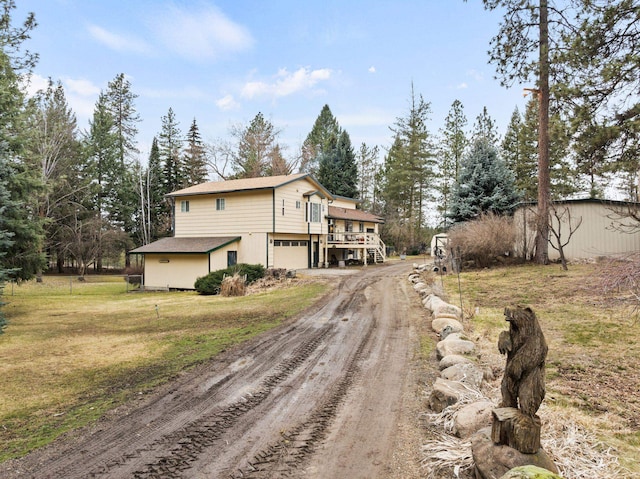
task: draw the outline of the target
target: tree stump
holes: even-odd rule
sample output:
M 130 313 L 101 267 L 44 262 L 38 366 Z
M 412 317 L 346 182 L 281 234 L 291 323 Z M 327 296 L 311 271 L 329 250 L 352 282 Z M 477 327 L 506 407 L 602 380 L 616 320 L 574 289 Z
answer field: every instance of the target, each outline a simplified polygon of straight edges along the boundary
M 516 408 L 507 407 L 493 409 L 493 420 L 491 436 L 494 443 L 500 445 L 506 445 L 515 449 L 524 454 L 534 454 L 538 452 L 541 446 L 540 441 L 541 421 L 537 414 L 533 417 L 526 415 Z

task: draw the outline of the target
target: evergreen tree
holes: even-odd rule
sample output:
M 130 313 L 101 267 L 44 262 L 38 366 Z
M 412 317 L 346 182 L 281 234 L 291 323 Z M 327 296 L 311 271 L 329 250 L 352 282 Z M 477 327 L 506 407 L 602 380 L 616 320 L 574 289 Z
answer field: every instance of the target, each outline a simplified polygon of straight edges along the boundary
M 194 117 L 194 119 L 187 134 L 186 145 L 184 152 L 183 159 L 184 178 L 185 186 L 190 186 L 205 182 L 207 178 L 207 163 L 205 149 L 201 137 L 198 126 Z
M 485 141 L 491 145 L 497 146 L 499 140 L 499 136 L 495 122 L 488 113 L 487 107 L 485 105 L 482 112 L 476 117 L 476 121 L 474 125 L 472 136 L 472 142 L 479 140 Z
M 522 194 L 523 201 L 535 201 L 537 194 L 537 154 L 536 150 L 537 140 L 537 130 L 532 130 L 526 126 L 531 108 L 527 104 L 527 112 L 524 123 L 520 113 L 517 107 L 515 108 L 501 145 L 501 152 L 507 166 L 514 174 L 516 187 Z
M 333 194 L 350 198 L 358 198 L 358 170 L 354 153 L 348 133 L 343 130 L 335 141 L 335 145 L 331 146 L 321 157 L 317 177 L 318 181 L 324 186 Z
M 30 74 L 37 59 L 36 55 L 22 49 L 23 42 L 28 39 L 31 31 L 36 25 L 34 14 L 30 12 L 22 25 L 16 28 L 12 24 L 11 14 L 15 7 L 15 1 L 3 0 L 0 11 L 0 126 L 0 189 L 3 193 L 0 197 L 0 233 L 4 239 L 0 261 L 0 270 L 5 277 L 9 274 L 20 281 L 32 278 L 45 264 L 42 253 L 43 225 L 35 210 L 32 196 L 40 194 L 41 183 L 36 173 L 22 161 L 26 141 L 25 132 L 25 101 L 20 84 Z
M 235 133 L 239 138 L 238 148 L 236 157 L 234 161 L 233 169 L 237 178 L 246 178 L 266 176 L 273 168 L 273 164 L 278 165 L 282 160 L 282 155 L 281 150 L 277 142 L 277 138 L 280 132 L 270 121 L 265 119 L 260 111 L 254 118 L 248 126 Z
M 135 228 L 134 217 L 135 213 L 136 181 L 133 170 L 136 156 L 139 152 L 136 145 L 137 124 L 141 121 L 134 104 L 137 95 L 132 92 L 130 82 L 126 79 L 124 74 L 120 72 L 108 85 L 104 97 L 106 109 L 110 113 L 113 120 L 112 128 L 116 139 L 116 152 L 118 163 L 118 170 L 113 179 L 115 186 L 114 190 L 115 196 L 112 202 L 110 213 L 112 224 L 122 229 L 132 236 Z
M 372 209 L 376 202 L 376 173 L 379 171 L 378 164 L 379 149 L 377 145 L 370 148 L 363 142 L 358 151 L 356 161 L 358 166 L 359 188 L 359 196 L 363 209 L 368 211 Z
M 153 137 L 152 144 L 148 160 L 147 179 L 148 216 L 150 224 L 149 235 L 149 243 L 161 237 L 166 236 L 170 231 L 171 226 L 168 212 L 168 205 L 164 197 L 163 174 L 162 162 L 157 138 Z
M 167 115 L 162 117 L 162 124 L 158 142 L 160 159 L 162 166 L 162 189 L 164 195 L 182 188 L 184 184 L 183 171 L 181 156 L 183 140 L 179 126 L 172 108 L 169 108 Z
M 459 222 L 471 220 L 486 212 L 491 212 L 497 214 L 506 214 L 511 213 L 520 199 L 520 195 L 515 186 L 515 179 L 513 174 L 499 156 L 496 148 L 485 139 L 479 139 L 474 142 L 470 151 L 463 161 L 460 173 L 459 181 L 453 191 L 450 216 L 454 222 Z
M 465 129 L 467 122 L 462 103 L 456 99 L 452 104 L 451 108 L 445 120 L 445 127 L 441 130 L 440 135 L 438 174 L 438 183 L 437 188 L 440 199 L 438 203 L 438 210 L 442 215 L 445 228 L 447 227 L 446 218 L 452 189 L 457 181 L 459 174 L 459 167 L 468 144 L 468 140 L 465 133 Z
M 320 159 L 329 152 L 334 146 L 341 132 L 341 129 L 336 119 L 333 115 L 328 105 L 325 103 L 310 132 L 303 143 L 302 150 L 302 158 L 301 171 L 317 176 L 320 165 Z
M 44 187 L 39 195 L 34 195 L 35 207 L 38 215 L 45 225 L 45 250 L 50 258 L 56 258 L 60 269 L 64 260 L 64 248 L 63 233 L 66 221 L 79 193 L 88 188 L 90 182 L 78 175 L 78 165 L 81 161 L 80 154 L 80 143 L 77 137 L 76 117 L 68 105 L 65 97 L 64 90 L 60 82 L 55 84 L 50 80 L 47 89 L 36 94 L 29 108 L 25 162 L 33 171 L 37 172 Z

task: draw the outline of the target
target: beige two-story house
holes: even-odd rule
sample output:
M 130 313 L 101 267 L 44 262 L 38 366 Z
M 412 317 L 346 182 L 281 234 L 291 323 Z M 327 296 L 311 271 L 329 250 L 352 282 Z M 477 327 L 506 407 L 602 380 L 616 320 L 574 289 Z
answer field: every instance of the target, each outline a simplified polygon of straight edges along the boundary
M 365 263 L 385 261 L 385 248 L 379 236 L 379 225 L 384 222 L 381 218 L 358 209 L 358 200 L 334 196 L 308 173 L 203 183 L 168 194 L 174 204 L 174 235 L 135 249 L 129 253 L 144 255 L 144 285 L 148 288 L 193 289 L 195 280 L 199 277 L 237 263 L 261 264 L 267 268 L 303 269 L 339 265 L 352 261 Z

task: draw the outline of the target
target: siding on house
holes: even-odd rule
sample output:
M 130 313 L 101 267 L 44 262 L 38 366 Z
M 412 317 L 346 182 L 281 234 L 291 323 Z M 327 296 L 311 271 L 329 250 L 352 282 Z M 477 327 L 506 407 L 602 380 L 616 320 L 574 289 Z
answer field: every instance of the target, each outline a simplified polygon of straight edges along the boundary
M 144 274 L 145 288 L 154 289 L 168 288 L 183 289 L 193 289 L 195 281 L 198 277 L 206 275 L 209 271 L 208 264 L 208 254 L 145 254 L 145 269 Z
M 210 236 L 264 232 L 270 232 L 273 224 L 272 211 L 272 193 L 269 189 L 252 192 L 237 192 L 194 196 L 176 197 L 175 232 L 175 237 L 189 237 Z M 189 212 L 181 212 L 180 201 L 189 201 Z M 216 210 L 216 199 L 224 199 L 224 210 Z

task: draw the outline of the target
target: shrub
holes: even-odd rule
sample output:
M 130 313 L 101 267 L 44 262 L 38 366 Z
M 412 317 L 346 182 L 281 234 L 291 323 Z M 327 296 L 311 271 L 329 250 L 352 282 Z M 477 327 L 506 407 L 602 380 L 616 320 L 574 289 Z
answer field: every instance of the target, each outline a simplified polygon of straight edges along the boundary
M 489 267 L 497 258 L 512 255 L 515 245 L 515 227 L 511 217 L 497 215 L 492 213 L 487 213 L 482 215 L 477 219 L 456 225 L 449 230 L 448 235 L 449 240 L 448 247 L 450 254 L 464 262 L 471 262 L 478 267 Z
M 194 286 L 198 293 L 206 295 L 212 295 L 219 294 L 222 283 L 225 276 L 232 276 L 236 274 L 242 276 L 246 276 L 246 283 L 249 284 L 263 277 L 265 273 L 264 267 L 259 264 L 247 264 L 241 263 L 225 269 L 214 271 L 203 277 L 199 277 L 196 281 Z

